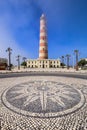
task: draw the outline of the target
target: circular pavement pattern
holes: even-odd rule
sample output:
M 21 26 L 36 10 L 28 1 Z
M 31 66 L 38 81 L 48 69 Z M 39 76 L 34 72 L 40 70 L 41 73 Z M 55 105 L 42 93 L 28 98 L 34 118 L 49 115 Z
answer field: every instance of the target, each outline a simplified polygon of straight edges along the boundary
M 61 82 L 49 81 L 31 81 L 23 83 L 22 83 L 15 86 L 9 88 L 4 91 L 2 95 L 2 100 L 3 104 L 11 110 L 19 114 L 31 117 L 33 117 L 31 116 L 43 118 L 48 117 L 53 117 L 62 116 L 73 112 L 77 110 L 83 106 L 85 101 L 84 97 L 81 91 L 77 89 L 76 90 L 76 86 L 70 85 L 65 84 Z

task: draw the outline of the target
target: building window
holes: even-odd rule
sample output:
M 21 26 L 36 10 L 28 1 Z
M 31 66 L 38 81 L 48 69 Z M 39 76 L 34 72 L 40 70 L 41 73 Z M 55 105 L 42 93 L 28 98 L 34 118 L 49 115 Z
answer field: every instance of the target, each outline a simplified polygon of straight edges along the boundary
M 42 28 L 45 30 L 45 27 Z

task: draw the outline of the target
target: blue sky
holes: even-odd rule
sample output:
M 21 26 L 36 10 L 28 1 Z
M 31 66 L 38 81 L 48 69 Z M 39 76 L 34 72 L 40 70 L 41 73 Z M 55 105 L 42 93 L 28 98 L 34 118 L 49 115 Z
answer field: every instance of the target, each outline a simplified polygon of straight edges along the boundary
M 55 58 L 55 59 L 62 56 L 63 55 L 69 54 L 73 55 L 73 50 L 77 48 L 80 52 L 80 58 L 85 57 L 87 57 L 87 0 L 20 0 L 0 0 L 0 57 L 7 57 L 7 53 L 5 51 L 9 46 L 13 49 L 12 56 L 12 61 L 13 63 L 17 62 L 15 57 L 19 54 L 20 54 L 22 58 L 24 56 L 28 58 L 34 58 L 32 59 L 38 58 L 39 46 L 39 22 L 41 14 L 43 13 L 46 15 L 47 23 L 48 44 L 49 54 L 49 58 Z

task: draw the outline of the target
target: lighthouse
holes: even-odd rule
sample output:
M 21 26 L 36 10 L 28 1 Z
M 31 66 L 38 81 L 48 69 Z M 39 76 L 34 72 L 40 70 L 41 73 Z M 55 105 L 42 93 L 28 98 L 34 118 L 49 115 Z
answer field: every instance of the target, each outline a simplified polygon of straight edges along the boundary
M 44 14 L 42 14 L 42 16 L 40 18 L 40 36 L 39 49 L 39 59 L 48 59 L 48 50 L 47 37 L 46 23 L 46 19 Z
M 43 13 L 42 16 L 40 18 L 40 32 L 39 37 L 40 35 L 39 44 L 39 57 L 36 59 L 31 59 L 27 60 L 27 67 L 30 68 L 59 68 L 60 66 L 60 60 L 58 59 L 49 59 L 48 56 L 48 48 L 47 35 L 46 20 L 45 16 Z

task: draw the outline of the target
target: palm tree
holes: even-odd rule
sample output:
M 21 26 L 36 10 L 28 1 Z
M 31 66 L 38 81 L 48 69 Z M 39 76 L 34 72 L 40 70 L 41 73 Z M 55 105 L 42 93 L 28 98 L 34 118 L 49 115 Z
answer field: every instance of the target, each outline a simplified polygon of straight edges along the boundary
M 71 55 L 67 54 L 66 56 L 67 60 L 67 69 L 69 69 L 69 63 Z
M 11 54 L 12 50 L 9 46 L 6 51 L 7 53 L 8 51 L 8 63 L 9 61 L 8 65 L 10 71 L 11 69 L 11 56 L 12 52 Z
M 20 70 L 20 55 L 17 56 L 18 66 L 18 70 Z
M 76 71 L 78 71 L 78 60 L 79 50 L 74 50 L 74 52 L 76 55 Z

